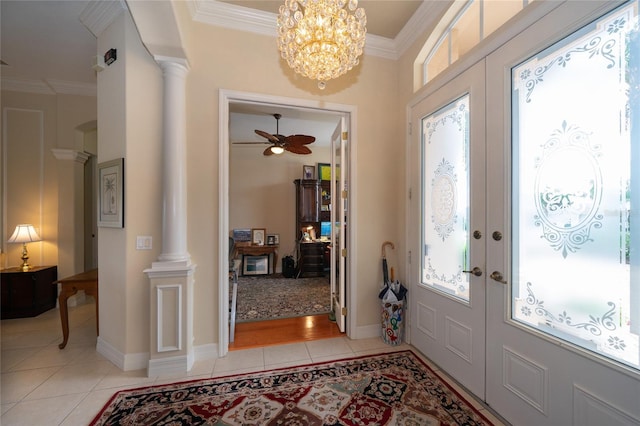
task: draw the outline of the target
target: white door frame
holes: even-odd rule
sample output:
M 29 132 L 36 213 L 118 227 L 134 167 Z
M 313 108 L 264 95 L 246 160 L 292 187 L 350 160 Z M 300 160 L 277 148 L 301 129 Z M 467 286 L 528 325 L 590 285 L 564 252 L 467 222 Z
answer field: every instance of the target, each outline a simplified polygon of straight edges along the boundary
M 357 199 L 356 195 L 357 181 L 356 161 L 357 155 L 357 129 L 353 123 L 357 123 L 357 109 L 354 105 L 336 104 L 332 103 L 220 89 L 219 96 L 219 137 L 218 216 L 218 313 L 218 356 L 223 357 L 228 353 L 229 339 L 229 306 L 228 299 L 229 289 L 228 268 L 229 256 L 228 249 L 229 219 L 228 215 L 229 193 L 229 104 L 233 102 L 249 102 L 336 112 L 348 118 L 350 128 L 348 164 L 350 175 L 348 201 L 349 206 L 348 215 L 348 233 L 345 238 L 350 251 L 347 257 L 348 271 L 347 282 L 352 283 L 357 283 L 357 273 L 354 261 L 357 251 L 356 237 L 357 231 L 357 224 L 352 218 L 357 217 Z M 348 314 L 346 328 L 346 335 L 350 337 L 356 328 L 357 306 L 357 288 L 356 284 L 349 284 L 347 291 L 347 306 Z

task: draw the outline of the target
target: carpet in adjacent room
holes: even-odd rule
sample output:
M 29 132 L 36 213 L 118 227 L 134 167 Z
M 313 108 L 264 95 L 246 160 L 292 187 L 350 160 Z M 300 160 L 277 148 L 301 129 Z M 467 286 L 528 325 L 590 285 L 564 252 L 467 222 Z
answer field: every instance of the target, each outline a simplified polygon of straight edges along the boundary
M 239 276 L 238 281 L 238 289 L 236 315 L 236 322 L 259 321 L 329 313 L 331 309 L 330 302 L 330 283 L 328 277 L 301 278 L 296 279 L 290 278 L 284 278 L 280 273 L 266 276 Z

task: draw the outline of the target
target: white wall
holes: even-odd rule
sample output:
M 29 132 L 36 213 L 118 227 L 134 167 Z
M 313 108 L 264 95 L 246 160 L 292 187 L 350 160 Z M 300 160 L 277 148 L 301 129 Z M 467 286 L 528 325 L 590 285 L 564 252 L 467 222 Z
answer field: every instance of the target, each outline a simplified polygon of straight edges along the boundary
M 29 263 L 33 265 L 57 265 L 59 277 L 80 273 L 83 265 L 77 266 L 75 259 L 80 257 L 72 234 L 82 235 L 82 223 L 70 222 L 71 228 L 65 227 L 65 219 L 74 215 L 73 190 L 73 169 L 77 164 L 70 160 L 57 160 L 51 149 L 77 149 L 74 145 L 74 134 L 77 127 L 97 118 L 97 107 L 96 98 L 92 96 L 62 95 L 51 95 L 6 91 L 2 91 L 1 101 L 2 113 L 3 143 L 0 179 L 3 190 L 1 199 L 2 225 L 0 244 L 2 255 L 0 262 L 2 268 L 17 266 L 21 263 L 21 244 L 10 244 L 6 243 L 18 223 L 33 223 L 43 241 L 28 244 Z M 66 193 L 59 193 L 60 185 L 67 189 Z

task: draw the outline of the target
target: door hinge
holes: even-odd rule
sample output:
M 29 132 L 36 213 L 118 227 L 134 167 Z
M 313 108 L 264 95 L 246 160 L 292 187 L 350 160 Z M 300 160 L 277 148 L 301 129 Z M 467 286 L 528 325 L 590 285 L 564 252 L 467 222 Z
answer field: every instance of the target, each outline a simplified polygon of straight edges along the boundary
M 346 307 L 342 307 L 341 310 L 341 315 L 343 316 L 347 316 L 347 309 Z
M 347 140 L 348 138 L 348 131 L 343 131 L 342 134 L 342 140 Z
M 343 199 L 347 199 L 347 190 L 343 190 L 341 193 L 342 200 Z
M 408 253 L 408 263 L 411 264 L 412 262 L 412 253 L 410 250 Z
M 408 122 L 408 129 L 409 135 L 412 135 L 412 122 Z
M 408 193 L 409 200 L 412 200 L 412 188 L 409 188 Z
M 341 252 L 342 257 L 345 257 L 346 259 L 347 255 L 347 249 L 345 248 L 343 248 Z

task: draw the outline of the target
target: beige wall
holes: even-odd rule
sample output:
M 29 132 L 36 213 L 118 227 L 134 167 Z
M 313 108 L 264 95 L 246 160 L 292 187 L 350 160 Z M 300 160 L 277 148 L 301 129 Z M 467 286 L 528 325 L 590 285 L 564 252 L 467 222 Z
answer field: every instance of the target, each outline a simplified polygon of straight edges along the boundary
M 3 253 L 1 264 L 2 268 L 20 265 L 21 244 L 6 244 L 17 223 L 33 223 L 44 241 L 28 244 L 31 265 L 58 265 L 59 276 L 80 272 L 76 267 L 74 258 L 79 254 L 74 252 L 75 242 L 60 245 L 60 233 L 66 233 L 64 224 L 58 219 L 74 215 L 73 196 L 68 204 L 65 197 L 73 192 L 73 162 L 57 160 L 51 150 L 61 148 L 74 149 L 74 136 L 76 128 L 97 117 L 96 98 L 91 96 L 30 94 L 3 90 L 1 99 L 2 111 L 3 145 L 6 157 L 2 159 L 2 177 L 6 190 L 2 197 L 4 221 L 2 229 L 1 242 Z M 71 225 L 77 225 L 77 232 L 82 233 L 82 220 Z M 60 193 L 61 179 L 66 192 Z
M 99 227 L 100 311 L 100 339 L 122 354 L 143 354 L 149 352 L 149 282 L 143 271 L 159 256 L 161 248 L 161 140 L 162 83 L 161 72 L 140 41 L 133 23 L 128 13 L 124 13 L 98 37 L 98 51 L 106 51 L 114 47 L 118 52 L 118 59 L 98 75 L 98 107 L 99 115 L 98 138 L 98 163 L 124 157 L 124 228 Z M 153 250 L 134 250 L 137 235 L 149 235 L 153 237 Z
M 267 145 L 254 145 L 244 146 L 232 145 L 230 150 L 229 181 L 229 229 L 242 228 L 266 228 L 268 234 L 280 234 L 280 243 L 278 255 L 280 259 L 287 255 L 295 255 L 296 243 L 295 223 L 296 219 L 295 189 L 294 180 L 302 178 L 303 165 L 312 165 L 316 167 L 317 163 L 331 163 L 330 147 L 320 147 L 310 146 L 313 151 L 311 155 L 298 155 L 287 153 L 265 157 L 262 153 Z M 281 260 L 274 270 L 281 271 Z
M 188 249 L 196 265 L 194 328 L 195 346 L 218 343 L 218 273 L 216 261 L 218 254 L 218 98 L 220 89 L 224 89 L 355 106 L 358 120 L 353 122 L 355 173 L 352 180 L 355 190 L 351 193 L 354 228 L 358 231 L 351 248 L 356 267 L 357 281 L 350 283 L 358 291 L 356 327 L 376 327 L 379 323 L 378 290 L 382 282 L 380 249 L 382 242 L 389 240 L 402 248 L 404 223 L 404 163 L 406 87 L 411 85 L 405 62 L 400 69 L 395 61 L 368 56 L 362 58 L 360 66 L 338 80 L 330 81 L 326 90 L 318 90 L 314 82 L 296 76 L 279 57 L 274 38 L 215 27 L 192 21 L 184 3 L 174 3 L 191 69 L 187 77 L 187 127 Z M 143 272 L 161 253 L 161 204 L 162 82 L 161 71 L 142 44 L 129 15 L 125 13 L 98 38 L 98 51 L 118 48 L 118 60 L 98 75 L 98 162 L 125 157 L 125 229 L 99 228 L 101 320 L 101 338 L 123 354 L 147 353 L 149 338 L 149 282 Z M 66 112 L 59 118 L 66 130 L 57 129 L 44 140 L 51 147 L 58 138 L 62 147 L 75 148 L 73 131 L 66 129 L 82 109 L 65 96 L 47 107 L 53 110 L 63 105 Z M 288 165 L 278 199 L 293 204 L 293 181 L 308 161 L 302 159 L 296 164 Z M 265 228 L 284 237 L 292 219 L 264 218 Z M 135 251 L 136 235 L 153 235 L 153 251 Z M 397 249 L 386 254 L 402 280 L 401 252 Z M 57 188 L 55 179 L 46 180 L 53 201 L 45 201 L 57 211 Z M 241 161 L 231 154 L 232 172 Z M 266 163 L 250 166 L 256 174 Z M 246 222 L 257 223 L 257 219 L 247 217 Z M 51 262 L 56 262 L 57 255 L 51 255 Z M 288 210 L 293 218 L 292 204 Z
M 403 131 L 399 125 L 400 106 L 397 99 L 398 79 L 395 62 L 374 57 L 363 57 L 361 66 L 338 80 L 330 81 L 325 91 L 318 90 L 314 82 L 295 76 L 280 58 L 276 45 L 275 38 L 215 27 L 191 21 L 184 5 L 178 1 L 175 5 L 183 35 L 183 39 L 192 68 L 188 77 L 188 127 L 189 249 L 199 267 L 196 273 L 196 344 L 217 342 L 217 313 L 218 272 L 214 261 L 217 257 L 218 223 L 218 90 L 224 89 L 351 105 L 357 108 L 358 121 L 354 123 L 357 136 L 357 192 L 350 194 L 359 207 L 355 218 L 359 231 L 354 245 L 358 282 L 352 283 L 359 290 L 357 326 L 379 325 L 378 288 L 382 282 L 380 248 L 384 240 L 398 240 L 403 219 L 397 215 L 398 203 L 402 201 L 403 191 L 398 191 L 398 167 L 402 168 Z

